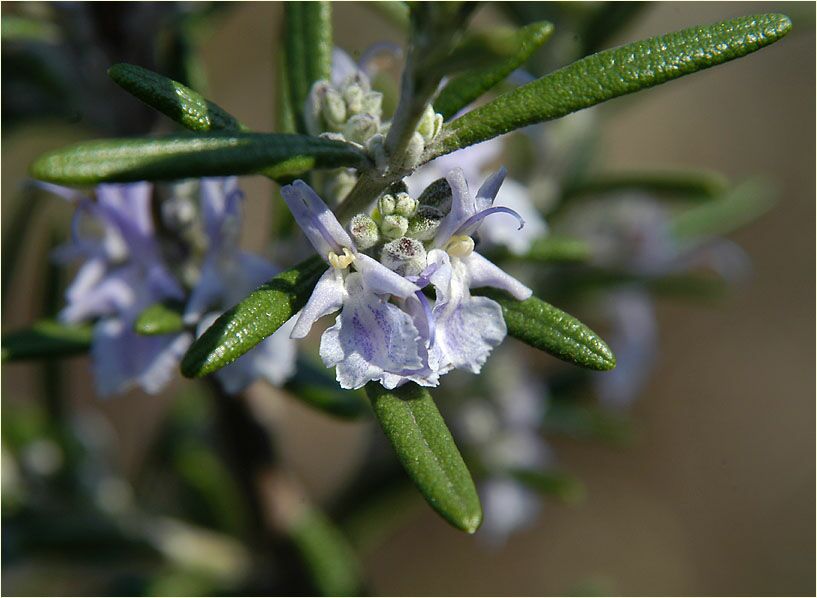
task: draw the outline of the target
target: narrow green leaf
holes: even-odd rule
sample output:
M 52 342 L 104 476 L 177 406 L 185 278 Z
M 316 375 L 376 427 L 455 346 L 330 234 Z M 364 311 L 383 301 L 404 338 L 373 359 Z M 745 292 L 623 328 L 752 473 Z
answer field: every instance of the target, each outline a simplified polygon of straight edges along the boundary
M 604 371 L 614 369 L 616 362 L 615 357 L 605 342 L 593 331 L 574 317 L 535 297 L 522 301 L 517 301 L 504 292 L 493 289 L 479 289 L 476 294 L 487 296 L 500 304 L 508 330 L 508 334 L 536 348 L 547 352 L 565 361 L 590 369 Z
M 553 236 L 547 236 L 535 240 L 527 253 L 518 257 L 525 260 L 540 263 L 570 263 L 587 261 L 592 253 L 587 243 L 579 239 Z
M 753 221 L 771 208 L 775 201 L 774 191 L 768 183 L 760 179 L 752 179 L 744 182 L 736 186 L 721 198 L 690 209 L 675 217 L 671 224 L 671 232 L 676 239 L 682 242 L 688 242 L 727 234 Z
M 691 199 L 704 198 L 714 198 L 727 190 L 729 183 L 725 176 L 714 171 L 691 170 L 687 171 L 623 172 L 598 174 L 575 184 L 563 192 L 566 198 L 604 193 L 632 190 L 683 197 Z
M 780 39 L 792 28 L 788 17 L 777 13 L 731 19 L 714 25 L 695 27 L 604 51 L 580 60 L 542 78 L 513 90 L 449 123 L 423 157 L 427 160 L 535 123 L 551 120 L 614 98 L 656 85 L 746 55 Z
M 11 15 L 3 15 L 0 26 L 2 39 L 4 41 L 16 41 L 39 42 L 53 44 L 58 43 L 60 36 L 60 32 L 58 27 L 54 23 L 43 20 Z
M 303 2 L 289 1 L 284 3 L 285 20 L 284 49 L 287 62 L 286 77 L 291 100 L 290 104 L 295 112 L 300 132 L 305 132 L 303 117 L 303 107 L 312 85 L 316 81 L 330 78 L 333 45 L 332 36 L 331 3 L 327 1 Z
M 149 106 L 154 108 L 190 130 L 199 132 L 222 131 L 237 131 L 246 129 L 237 119 L 217 105 L 183 84 L 144 68 L 132 64 L 120 63 L 109 68 L 108 75 L 114 82 Z
M 295 375 L 287 381 L 285 388 L 299 400 L 311 407 L 324 412 L 330 415 L 347 419 L 356 419 L 368 413 L 367 402 L 361 391 L 349 391 L 341 389 L 335 379 L 326 368 L 319 366 L 305 360 L 299 360 Z
M 366 7 L 371 9 L 382 17 L 400 31 L 407 31 L 409 27 L 409 8 L 405 2 L 392 0 L 375 0 L 364 3 Z
M 555 400 L 549 405 L 543 421 L 543 431 L 549 435 L 559 435 L 582 440 L 596 440 L 616 444 L 625 444 L 632 440 L 633 432 L 631 422 L 628 416 L 606 411 L 592 405 L 579 405 L 573 400 Z
M 185 326 L 182 315 L 184 306 L 177 303 L 157 303 L 150 306 L 141 312 L 134 323 L 134 331 L 143 335 L 160 335 L 177 333 L 184 330 Z
M 238 304 L 223 314 L 193 343 L 182 360 L 181 371 L 186 377 L 200 377 L 212 373 L 234 361 L 274 332 L 305 305 L 317 281 L 326 269 L 326 264 L 319 256 L 313 257 L 281 273 L 254 291 Z
M 555 471 L 541 471 L 526 469 L 520 469 L 510 472 L 513 477 L 530 488 L 547 495 L 552 496 L 568 504 L 574 504 L 584 500 L 586 493 L 584 485 L 575 477 L 567 473 Z
M 482 522 L 482 508 L 471 476 L 444 421 L 427 390 L 413 383 L 406 384 L 392 391 L 387 390 L 377 383 L 370 383 L 365 387 L 376 416 L 405 470 L 433 509 L 454 526 L 469 533 L 474 533 Z
M 175 135 L 158 138 L 100 140 L 80 143 L 45 154 L 36 160 L 30 168 L 33 177 L 55 183 L 73 185 L 97 184 L 103 182 L 123 182 L 248 174 L 262 172 L 270 177 L 300 174 L 315 168 L 331 168 L 345 166 L 361 168 L 368 162 L 366 156 L 348 143 L 297 135 L 246 133 L 210 133 L 206 135 Z
M 359 595 L 362 589 L 361 568 L 354 551 L 346 537 L 326 515 L 314 508 L 308 508 L 293 525 L 289 533 L 302 558 L 319 593 L 324 596 L 352 596 Z
M 452 78 L 442 90 L 433 103 L 435 111 L 443 115 L 446 120 L 503 80 L 526 61 L 553 33 L 553 24 L 546 22 L 533 23 L 514 32 L 512 39 L 512 54 L 498 64 L 473 68 Z
M 7 333 L 2 335 L 2 362 L 12 361 L 56 358 L 79 354 L 87 352 L 90 348 L 92 336 L 92 328 L 88 326 L 65 325 L 51 320 L 44 320 L 34 324 L 30 328 Z

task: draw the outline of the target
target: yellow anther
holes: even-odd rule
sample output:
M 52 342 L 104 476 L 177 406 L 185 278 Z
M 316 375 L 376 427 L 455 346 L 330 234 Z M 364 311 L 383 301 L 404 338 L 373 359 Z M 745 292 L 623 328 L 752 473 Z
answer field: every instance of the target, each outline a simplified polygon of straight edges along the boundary
M 470 236 L 462 235 L 456 235 L 451 238 L 445 246 L 445 250 L 450 256 L 462 258 L 470 255 L 474 248 L 474 241 Z
M 328 253 L 328 260 L 331 266 L 337 269 L 343 270 L 349 267 L 349 265 L 355 261 L 356 257 L 349 249 L 344 247 L 342 257 L 333 252 Z

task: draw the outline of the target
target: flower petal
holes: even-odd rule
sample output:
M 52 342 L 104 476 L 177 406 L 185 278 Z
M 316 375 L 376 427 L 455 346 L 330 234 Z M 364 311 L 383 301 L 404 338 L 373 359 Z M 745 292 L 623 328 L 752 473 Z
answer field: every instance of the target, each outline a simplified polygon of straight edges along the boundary
M 341 272 L 334 268 L 329 268 L 321 277 L 315 287 L 308 301 L 298 316 L 297 321 L 290 335 L 294 339 L 306 337 L 312 326 L 319 318 L 339 310 L 343 305 L 345 294 L 343 276 Z
M 358 253 L 353 264 L 355 269 L 365 278 L 368 288 L 373 292 L 379 294 L 390 294 L 401 298 L 405 298 L 420 290 L 418 286 L 407 279 L 391 270 L 376 260 L 362 253 Z
M 281 192 L 295 219 L 319 254 L 324 257 L 331 251 L 341 253 L 344 246 L 354 250 L 354 245 L 348 234 L 328 207 L 309 185 L 299 179 L 289 185 L 282 187 Z
M 420 336 L 409 315 L 397 307 L 371 293 L 361 275 L 353 273 L 347 276 L 347 299 L 335 324 L 324 332 L 321 340 L 320 355 L 327 367 L 336 367 L 336 377 L 342 388 L 351 389 L 361 387 L 370 381 L 378 381 L 388 388 L 393 388 L 405 381 L 405 377 L 424 367 L 418 351 Z
M 489 176 L 484 182 L 477 193 L 475 202 L 477 211 L 482 211 L 492 206 L 495 199 L 502 185 L 507 173 L 507 169 L 503 166 L 495 173 Z
M 443 247 L 455 232 L 472 216 L 477 212 L 475 201 L 471 196 L 463 172 L 461 168 L 455 168 L 445 176 L 452 190 L 452 203 L 450 211 L 441 222 L 434 240 L 434 247 Z
M 470 283 L 469 288 L 475 288 L 488 286 L 504 290 L 520 301 L 527 299 L 532 295 L 532 290 L 491 262 L 476 252 L 472 252 L 469 256 L 460 259 L 468 271 Z

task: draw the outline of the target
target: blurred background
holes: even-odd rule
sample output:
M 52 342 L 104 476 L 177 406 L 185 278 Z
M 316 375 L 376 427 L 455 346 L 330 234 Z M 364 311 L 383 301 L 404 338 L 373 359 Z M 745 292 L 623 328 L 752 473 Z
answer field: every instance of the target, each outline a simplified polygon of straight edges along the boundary
M 606 104 L 599 111 L 599 170 L 705 166 L 737 180 L 760 174 L 775 182 L 779 201 L 765 216 L 730 236 L 747 251 L 753 265 L 751 279 L 715 300 L 699 302 L 659 299 L 657 306 L 659 341 L 650 380 L 630 411 L 632 438 L 614 445 L 560 437 L 547 439 L 563 468 L 585 484 L 585 499 L 570 505 L 548 500 L 535 523 L 494 547 L 450 528 L 413 493 L 404 504 L 407 515 L 376 538 L 351 534 L 371 595 L 531 595 L 544 594 L 801 595 L 815 592 L 814 338 L 815 102 L 814 6 L 807 3 L 707 3 L 648 3 L 605 44 L 605 48 L 694 25 L 765 11 L 791 15 L 795 28 L 786 39 L 754 55 Z M 203 407 L 191 382 L 181 380 L 157 398 L 137 392 L 102 402 L 94 398 L 87 357 L 78 357 L 59 365 L 5 364 L 2 371 L 4 516 L 38 492 L 21 481 L 8 449 L 35 471 L 53 472 L 79 453 L 96 455 L 94 494 L 109 513 L 134 500 L 154 514 L 174 514 L 161 490 L 172 471 L 155 466 L 174 429 L 167 422 L 184 421 L 191 448 L 173 459 L 189 459 L 194 472 L 216 467 L 198 447 L 211 412 Z M 184 57 L 184 49 L 172 39 L 144 48 L 121 32 L 99 42 L 82 27 L 87 15 L 78 10 L 73 51 L 64 55 L 67 78 L 82 90 L 72 101 L 100 103 L 92 122 L 70 105 L 54 105 L 47 121 L 27 114 L 33 100 L 10 81 L 9 68 L 22 68 L 8 48 L 4 25 L 2 175 L 3 253 L 19 245 L 20 262 L 3 294 L 3 332 L 18 328 L 59 309 L 59 275 L 43 259 L 71 212 L 60 200 L 44 200 L 24 238 L 16 238 L 9 215 L 17 209 L 28 163 L 39 154 L 78 139 L 132 134 L 151 126 L 151 113 L 103 76 L 109 63 L 127 61 L 154 68 L 162 56 Z M 204 565 L 210 548 L 229 576 L 240 575 L 244 547 L 193 533 L 173 533 L 154 520 L 145 546 L 116 558 L 117 539 L 106 532 L 94 535 L 96 519 L 65 503 L 53 520 L 33 518 L 30 528 L 3 529 L 3 583 L 8 594 L 145 593 L 195 592 L 196 583 L 165 568 L 144 583 L 157 543 L 166 558 L 188 541 Z M 275 130 L 276 52 L 283 13 L 280 2 L 219 5 L 196 38 L 210 97 L 255 130 Z M 276 431 L 281 460 L 320 504 L 331 505 L 351 480 L 359 480 L 376 425 L 370 420 L 347 422 L 313 411 L 276 390 L 257 384 L 251 397 Z M 398 27 L 363 3 L 345 2 L 334 5 L 335 44 L 357 56 L 373 42 L 403 40 Z M 273 184 L 257 176 L 241 180 L 246 195 L 244 245 L 261 253 L 268 248 Z M 75 455 L 55 453 L 53 444 L 36 441 L 49 437 L 46 411 L 71 421 L 82 442 Z M 229 520 L 232 498 L 212 492 L 209 514 L 187 520 L 203 524 L 214 512 Z M 505 13 L 490 6 L 475 21 L 491 23 Z M 87 541 L 61 540 L 73 523 Z M 95 26 L 104 29 L 106 14 L 125 2 L 97 11 Z M 56 407 L 40 400 L 43 389 L 65 401 Z M 145 13 L 142 34 L 160 18 Z M 3 18 L 19 9 L 5 2 Z M 222 532 L 241 522 L 220 521 Z M 44 486 L 49 493 L 60 493 L 58 484 Z

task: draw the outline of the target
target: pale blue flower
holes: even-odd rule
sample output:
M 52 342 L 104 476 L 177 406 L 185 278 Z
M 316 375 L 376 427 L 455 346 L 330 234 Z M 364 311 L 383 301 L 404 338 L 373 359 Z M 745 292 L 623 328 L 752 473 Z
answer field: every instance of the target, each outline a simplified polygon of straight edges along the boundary
M 173 187 L 173 194 L 160 203 L 163 234 L 157 234 L 152 207 L 154 188 L 149 182 L 97 186 L 95 201 L 71 190 L 51 185 L 42 186 L 78 204 L 72 227 L 72 242 L 56 252 L 60 260 L 79 259 L 84 261 L 66 294 L 66 306 L 59 315 L 64 322 L 95 321 L 91 352 L 97 393 L 102 397 L 138 387 L 151 394 L 159 393 L 174 377 L 179 361 L 193 340 L 217 316 L 278 271 L 271 264 L 258 257 L 238 249 L 241 193 L 234 178 L 203 179 L 197 183 L 190 198 L 190 183 Z M 295 350 L 284 329 L 215 375 L 227 392 L 238 392 L 260 376 L 279 385 L 294 372 Z M 153 336 L 138 335 L 133 329 L 136 318 L 146 307 L 169 299 L 185 304 L 184 319 L 189 329 L 177 334 Z
M 294 339 L 306 336 L 317 319 L 340 310 L 334 325 L 325 331 L 321 339 L 320 355 L 327 367 L 335 367 L 337 380 L 343 388 L 359 388 L 369 381 L 379 381 L 385 388 L 393 388 L 411 379 L 424 384 L 424 379 L 415 376 L 425 368 L 420 353 L 422 345 L 420 335 L 410 315 L 388 301 L 391 297 L 405 299 L 420 291 L 419 287 L 364 253 L 358 251 L 349 235 L 319 196 L 302 180 L 282 188 L 281 192 L 296 221 L 318 253 L 331 266 L 319 280 L 310 298 L 298 317 L 291 335 Z
M 484 297 L 471 297 L 470 288 L 493 287 L 506 291 L 519 301 L 529 298 L 532 293 L 530 289 L 475 251 L 473 237 L 487 215 L 502 213 L 515 217 L 520 229 L 524 224 L 520 216 L 508 208 L 491 206 L 506 174 L 504 169 L 489 177 L 473 198 L 469 192 L 462 170 L 454 169 L 446 177 L 452 192 L 452 203 L 450 211 L 441 222 L 428 255 L 428 280 L 436 289 L 436 301 L 431 313 L 433 329 L 433 343 L 429 347 L 440 374 L 454 368 L 465 369 L 478 374 L 493 348 L 501 343 L 507 332 L 501 308 L 495 301 Z

